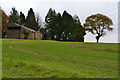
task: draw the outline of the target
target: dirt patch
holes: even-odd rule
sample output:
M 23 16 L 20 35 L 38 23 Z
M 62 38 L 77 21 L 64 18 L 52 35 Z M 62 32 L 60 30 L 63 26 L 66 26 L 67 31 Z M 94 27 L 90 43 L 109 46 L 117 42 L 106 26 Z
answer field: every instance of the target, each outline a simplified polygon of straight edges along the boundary
M 118 51 L 108 50 L 101 49 L 88 47 L 86 46 L 90 44 L 82 44 L 78 46 L 76 45 L 78 44 L 71 44 L 67 46 L 77 48 L 81 49 L 88 50 L 100 51 L 107 52 L 114 52 L 118 53 Z
M 9 48 L 15 50 L 28 53 L 33 54 L 39 55 L 46 56 L 58 59 L 62 59 L 56 56 L 52 56 L 43 54 L 44 53 L 39 53 L 31 51 L 20 49 L 16 48 L 12 46 L 8 46 Z

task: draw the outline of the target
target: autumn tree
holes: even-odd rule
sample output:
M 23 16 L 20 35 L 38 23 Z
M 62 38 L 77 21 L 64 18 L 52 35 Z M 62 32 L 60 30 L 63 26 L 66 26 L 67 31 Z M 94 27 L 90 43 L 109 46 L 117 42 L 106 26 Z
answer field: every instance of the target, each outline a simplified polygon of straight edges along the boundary
M 3 30 L 1 31 L 0 32 L 1 32 L 0 35 L 1 35 L 2 32 L 2 37 L 5 37 L 5 30 L 7 29 L 7 25 L 6 27 L 7 23 L 8 17 L 5 12 L 1 9 L 0 10 L 0 15 L 2 15 L 1 21 L 0 22 L 1 22 L 3 23 L 0 23 L 1 25 L 0 26 L 0 30 Z
M 98 44 L 100 37 L 101 37 L 106 34 L 105 30 L 111 31 L 114 29 L 110 27 L 112 24 L 113 26 L 113 24 L 112 20 L 108 17 L 102 14 L 94 14 L 96 15 L 92 15 L 86 18 L 84 25 L 84 27 L 85 29 L 93 34 L 97 34 L 96 39 Z
M 1 9 L 2 15 L 2 30 L 6 30 L 7 29 L 6 25 L 7 23 L 8 17 L 4 11 L 2 10 Z

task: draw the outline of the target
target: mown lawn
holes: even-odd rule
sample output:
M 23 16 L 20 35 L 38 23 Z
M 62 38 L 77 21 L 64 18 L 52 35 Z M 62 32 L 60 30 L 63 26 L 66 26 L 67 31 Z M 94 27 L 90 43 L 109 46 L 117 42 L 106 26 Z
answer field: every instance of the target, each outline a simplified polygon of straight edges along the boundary
M 3 46 L 2 57 L 2 69 L 3 75 L 2 73 L 3 78 L 117 78 L 118 76 L 118 54 L 117 52 L 118 48 L 118 44 L 106 43 L 101 43 L 97 44 L 95 43 L 91 43 L 71 42 L 62 42 L 47 40 L 26 40 L 8 39 L 3 39 L 3 43 L 2 48 Z M 85 44 L 89 44 L 85 46 L 88 48 L 93 48 L 104 49 L 103 51 L 93 50 L 88 50 L 78 45 L 82 45 Z M 12 49 L 8 46 L 11 46 L 19 50 Z M 72 47 L 70 45 L 72 44 L 76 44 Z M 108 50 L 113 50 L 110 52 L 106 50 Z M 23 52 L 25 51 L 26 49 L 28 52 Z M 33 53 L 28 53 L 31 52 L 35 52 Z M 24 51 L 21 51 L 20 50 L 24 50 Z M 33 54 L 36 53 L 39 53 L 37 54 Z M 40 52 L 40 55 L 37 55 L 39 54 Z

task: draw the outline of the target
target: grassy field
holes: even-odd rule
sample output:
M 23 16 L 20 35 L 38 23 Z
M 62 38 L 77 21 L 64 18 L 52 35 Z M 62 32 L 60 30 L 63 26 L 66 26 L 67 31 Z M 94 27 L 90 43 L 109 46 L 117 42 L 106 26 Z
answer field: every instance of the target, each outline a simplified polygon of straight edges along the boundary
M 117 78 L 118 76 L 118 52 L 117 54 L 118 48 L 118 44 L 112 43 L 98 43 L 100 44 L 95 43 L 91 43 L 71 42 L 62 42 L 47 40 L 23 40 L 7 39 L 3 39 L 3 43 L 2 60 L 2 69 L 3 75 L 2 73 L 3 78 Z

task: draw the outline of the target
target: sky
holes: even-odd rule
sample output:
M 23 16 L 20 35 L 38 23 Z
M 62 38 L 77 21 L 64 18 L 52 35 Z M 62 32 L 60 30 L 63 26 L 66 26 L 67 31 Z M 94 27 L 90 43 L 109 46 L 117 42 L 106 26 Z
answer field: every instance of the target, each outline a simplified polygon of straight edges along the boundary
M 22 11 L 26 16 L 27 14 L 29 9 L 32 8 L 37 15 L 38 12 L 40 16 L 43 22 L 44 22 L 44 19 L 49 9 L 50 8 L 51 8 L 55 9 L 57 13 L 60 12 L 62 14 L 65 9 L 69 14 L 71 14 L 72 16 L 76 15 L 79 16 L 80 20 L 82 24 L 85 22 L 86 17 L 90 16 L 90 15 L 99 13 L 103 14 L 107 16 L 111 19 L 112 19 L 114 25 L 110 26 L 114 28 L 115 29 L 111 32 L 106 32 L 108 33 L 104 36 L 100 38 L 100 42 L 107 43 L 118 43 L 118 0 L 84 0 L 84 3 L 83 0 L 0 0 L 0 6 L 7 14 L 8 15 L 9 15 L 12 7 L 15 7 L 18 11 L 18 12 Z M 96 42 L 95 36 L 97 36 L 90 33 L 87 33 L 87 35 L 85 35 L 85 42 Z

